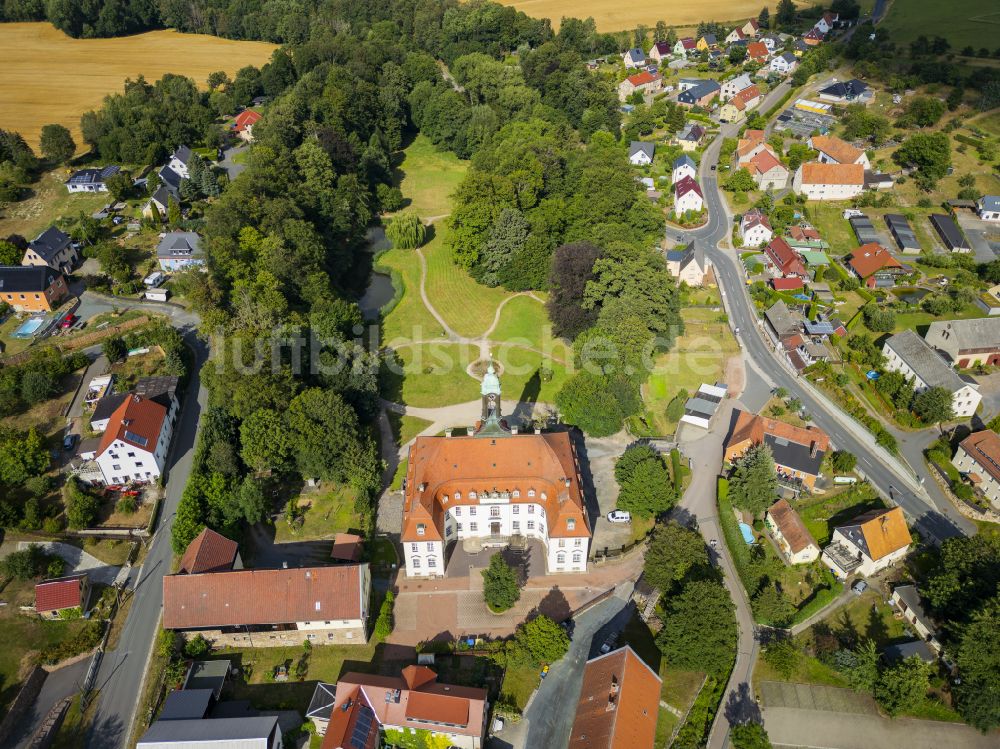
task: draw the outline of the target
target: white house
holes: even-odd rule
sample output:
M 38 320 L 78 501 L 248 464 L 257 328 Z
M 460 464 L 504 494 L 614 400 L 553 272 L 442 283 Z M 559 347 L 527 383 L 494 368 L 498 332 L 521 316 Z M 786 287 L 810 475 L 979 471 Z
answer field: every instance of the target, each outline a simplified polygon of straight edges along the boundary
M 638 92 L 643 94 L 654 93 L 663 89 L 663 84 L 662 76 L 659 74 L 654 74 L 644 70 L 643 72 L 630 76 L 623 80 L 618 87 L 618 94 L 620 102 L 625 102 L 633 93 Z
M 688 55 L 697 51 L 697 44 L 696 40 L 690 37 L 678 39 L 673 48 L 673 54 L 679 57 Z
M 407 577 L 428 577 L 445 575 L 445 547 L 451 542 L 472 542 L 483 548 L 540 544 L 547 573 L 586 571 L 591 536 L 575 448 L 566 432 L 520 434 L 502 418 L 500 382 L 491 363 L 481 385 L 482 405 L 481 420 L 472 436 L 418 437 L 409 450 L 401 536 Z
M 792 73 L 798 66 L 800 59 L 790 52 L 786 52 L 776 56 L 770 62 L 770 68 L 771 72 L 781 75 L 786 75 Z
M 820 557 L 820 549 L 798 514 L 785 499 L 780 499 L 768 509 L 765 516 L 765 523 L 790 564 L 806 564 L 814 561 Z
M 825 35 L 834 29 L 836 23 L 839 19 L 839 14 L 828 11 L 815 23 L 813 28 Z
M 906 555 L 912 540 L 901 508 L 895 507 L 887 510 L 873 510 L 858 517 L 846 525 L 835 528 L 830 544 L 823 551 L 822 560 L 840 579 L 856 574 L 867 578 L 899 561 Z
M 862 149 L 857 148 L 838 137 L 825 135 L 815 135 L 808 138 L 807 145 L 818 152 L 817 160 L 821 163 L 830 164 L 861 164 L 865 170 L 872 168 L 866 152 Z
M 994 195 L 985 195 L 977 201 L 977 209 L 980 219 L 987 221 L 1000 221 L 1000 196 Z
M 809 162 L 803 164 L 796 170 L 793 180 L 793 191 L 811 200 L 847 200 L 861 194 L 864 189 L 864 167 L 860 164 L 841 164 Z
M 708 383 L 701 383 L 698 390 L 685 402 L 684 413 L 680 420 L 681 422 L 694 425 L 704 429 L 709 429 L 713 418 L 721 403 L 726 397 L 728 393 L 725 383 L 720 382 L 713 385 Z
M 671 46 L 666 42 L 660 41 L 653 44 L 648 53 L 648 58 L 658 63 L 659 63 L 671 56 L 672 50 Z
M 177 412 L 177 399 L 170 398 L 169 406 L 134 393 L 129 393 L 109 418 L 94 457 L 106 484 L 124 484 L 132 481 L 145 482 L 155 481 L 163 474 Z
M 697 175 L 697 166 L 691 157 L 686 154 L 679 156 L 673 163 L 672 168 L 672 178 L 671 185 L 675 184 L 685 177 L 696 179 Z
M 744 73 L 723 82 L 721 86 L 720 96 L 722 101 L 727 101 L 739 92 L 752 86 L 753 82 L 748 74 Z
M 112 165 L 101 168 L 88 168 L 75 171 L 65 182 L 69 193 L 91 192 L 108 192 L 106 180 L 120 171 L 120 167 Z
M 690 177 L 684 177 L 674 185 L 674 211 L 675 215 L 680 216 L 690 211 L 698 214 L 703 208 L 704 202 L 702 191 L 696 180 Z
M 971 434 L 960 443 L 952 460 L 952 464 L 971 482 L 975 489 L 988 499 L 994 508 L 1000 508 L 1000 436 L 990 429 L 986 429 Z
M 633 141 L 630 144 L 628 157 L 631 164 L 637 166 L 642 166 L 652 164 L 655 153 L 655 143 L 651 142 Z
M 888 337 L 883 346 L 883 353 L 886 358 L 886 370 L 900 372 L 911 381 L 917 394 L 932 387 L 942 387 L 952 395 L 952 407 L 956 417 L 970 417 L 975 413 L 982 397 L 976 386 L 967 382 L 958 375 L 930 345 L 913 330 L 905 330 L 901 333 Z
M 683 249 L 671 250 L 666 253 L 667 270 L 679 283 L 683 282 L 689 286 L 702 286 L 710 263 L 706 258 L 703 249 L 693 242 Z
M 622 54 L 623 61 L 626 67 L 637 68 L 645 65 L 646 59 L 644 54 L 640 48 L 632 48 Z
M 156 252 L 158 262 L 162 271 L 181 271 L 189 268 L 203 266 L 205 261 L 201 248 L 199 235 L 194 232 L 175 231 L 166 233 L 158 245 Z
M 741 242 L 744 247 L 759 247 L 770 242 L 773 237 L 773 232 L 766 214 L 757 209 L 752 209 L 744 214 L 741 218 L 739 232 Z
M 924 610 L 918 589 L 912 584 L 896 586 L 893 590 L 890 600 L 904 618 L 914 629 L 919 636 L 937 647 L 936 637 L 937 631 L 933 622 Z

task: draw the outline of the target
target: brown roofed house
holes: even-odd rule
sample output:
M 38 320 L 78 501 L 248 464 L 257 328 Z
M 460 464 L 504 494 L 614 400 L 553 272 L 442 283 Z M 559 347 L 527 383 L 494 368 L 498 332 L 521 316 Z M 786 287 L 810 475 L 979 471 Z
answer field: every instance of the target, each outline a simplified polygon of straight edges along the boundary
M 823 552 L 823 560 L 839 578 L 856 574 L 869 577 L 891 565 L 906 555 L 912 540 L 901 507 L 895 507 L 887 510 L 873 510 L 856 518 L 848 524 L 835 528 L 830 544 Z
M 827 434 L 815 426 L 799 427 L 767 417 L 736 409 L 729 433 L 724 444 L 724 460 L 732 462 L 740 458 L 753 445 L 767 444 L 772 451 L 778 476 L 791 488 L 806 488 L 811 492 L 820 473 L 823 459 L 830 446 Z
M 628 645 L 627 646 L 589 660 L 585 667 L 582 687 L 569 742 L 569 749 L 646 749 L 654 746 L 662 680 Z
M 484 743 L 488 713 L 487 693 L 485 689 L 450 685 L 438 683 L 436 673 L 428 667 L 410 665 L 403 669 L 400 676 L 386 676 L 348 672 L 338 680 L 329 720 L 325 726 L 323 749 L 376 749 L 380 744 L 380 734 L 384 731 L 429 731 L 435 737 L 446 740 L 448 746 L 464 749 L 481 749 Z M 330 687 L 320 684 L 318 689 Z
M 906 270 L 902 263 L 898 260 L 886 249 L 875 242 L 863 245 L 851 253 L 847 264 L 852 273 L 867 286 L 871 288 L 894 285 L 895 277 L 906 274 Z
M 344 533 L 336 533 L 330 555 L 331 559 L 342 561 L 352 561 L 356 562 L 360 560 L 362 551 L 362 537 L 356 534 Z
M 995 509 L 1000 507 L 1000 438 L 994 430 L 986 429 L 971 434 L 960 443 L 952 460 L 953 465 L 971 482 L 975 489 L 988 499 Z
M 182 558 L 178 570 L 178 574 L 196 574 L 243 568 L 237 543 L 206 527 L 189 545 Z
M 784 553 L 791 564 L 802 564 L 811 562 L 819 558 L 820 549 L 798 514 L 785 499 L 781 499 L 769 508 L 765 517 L 765 522 Z
M 860 164 L 849 164 L 809 162 L 800 165 L 793 178 L 793 191 L 812 200 L 846 200 L 861 194 L 864 189 L 864 166 Z
M 83 573 L 55 579 L 45 580 L 35 585 L 35 609 L 39 616 L 45 619 L 56 620 L 61 618 L 61 612 L 77 608 L 81 614 L 85 611 L 87 605 L 90 587 L 88 576 Z

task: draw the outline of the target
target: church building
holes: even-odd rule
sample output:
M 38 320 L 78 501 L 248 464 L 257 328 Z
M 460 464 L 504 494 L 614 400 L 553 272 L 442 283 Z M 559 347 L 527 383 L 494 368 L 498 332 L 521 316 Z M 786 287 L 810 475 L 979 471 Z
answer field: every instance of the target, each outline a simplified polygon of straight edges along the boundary
M 409 577 L 443 576 L 453 545 L 472 539 L 481 547 L 525 546 L 530 540 L 540 541 L 545 550 L 546 573 L 586 571 L 591 532 L 585 507 L 578 458 L 568 432 L 520 433 L 502 417 L 500 383 L 492 362 L 482 382 L 482 418 L 470 436 L 418 437 L 410 448 L 406 479 L 401 540 L 404 552 L 406 573 Z

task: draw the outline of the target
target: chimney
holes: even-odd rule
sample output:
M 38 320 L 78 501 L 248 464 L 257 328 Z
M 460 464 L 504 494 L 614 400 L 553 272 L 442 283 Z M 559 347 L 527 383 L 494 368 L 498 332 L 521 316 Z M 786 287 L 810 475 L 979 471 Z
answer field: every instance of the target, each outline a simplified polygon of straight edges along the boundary
M 445 437 L 449 438 L 452 437 L 453 432 L 452 428 L 447 428 L 445 431 Z
M 427 486 L 426 482 L 419 483 L 418 490 L 421 494 L 422 493 L 426 490 Z
M 512 435 L 517 435 L 518 433 L 518 427 L 516 426 L 511 426 L 510 429 Z

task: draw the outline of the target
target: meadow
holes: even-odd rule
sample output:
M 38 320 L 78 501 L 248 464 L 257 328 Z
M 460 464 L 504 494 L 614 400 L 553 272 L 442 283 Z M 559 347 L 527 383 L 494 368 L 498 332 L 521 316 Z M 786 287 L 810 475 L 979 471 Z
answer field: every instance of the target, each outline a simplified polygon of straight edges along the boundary
M 560 19 L 567 16 L 581 19 L 594 18 L 598 32 L 609 32 L 632 29 L 641 24 L 652 27 L 661 20 L 672 26 L 694 26 L 703 21 L 721 21 L 756 18 L 762 8 L 759 0 L 707 0 L 701 3 L 690 1 L 666 4 L 649 3 L 638 0 L 626 0 L 616 3 L 609 3 L 596 0 L 580 0 L 573 2 L 566 0 L 497 0 L 503 4 L 511 6 L 533 17 L 551 19 L 553 28 L 558 29 Z
M 939 35 L 947 38 L 956 52 L 969 44 L 977 49 L 985 46 L 992 51 L 996 46 L 996 41 L 1000 32 L 1000 9 L 993 0 L 956 0 L 948 4 L 946 13 L 943 5 L 937 0 L 907 0 L 892 5 L 882 25 L 889 30 L 893 41 L 907 43 L 921 35 Z
M 187 75 L 204 88 L 209 73 L 222 69 L 232 76 L 239 69 L 248 65 L 260 66 L 267 62 L 276 45 L 260 42 L 233 41 L 206 35 L 184 34 L 172 30 L 156 31 L 128 37 L 104 39 L 72 39 L 46 23 L 0 23 L 0 49 L 4 50 L 4 69 L 0 81 L 0 128 L 20 132 L 32 147 L 37 148 L 41 127 L 50 123 L 61 123 L 70 129 L 79 145 L 81 141 L 79 119 L 84 112 L 99 107 L 105 95 L 120 90 L 125 79 L 142 75 L 154 82 L 167 73 Z

